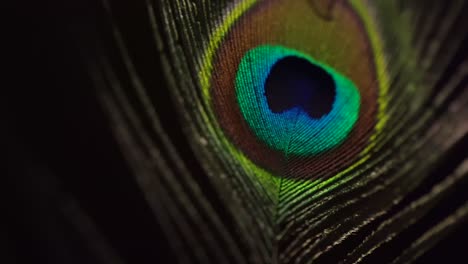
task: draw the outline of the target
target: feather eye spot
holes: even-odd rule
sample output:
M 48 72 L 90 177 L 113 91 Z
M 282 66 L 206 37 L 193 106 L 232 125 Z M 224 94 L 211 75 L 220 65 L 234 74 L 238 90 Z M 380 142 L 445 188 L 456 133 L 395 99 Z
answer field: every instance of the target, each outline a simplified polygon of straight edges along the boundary
M 244 119 L 257 137 L 270 148 L 280 151 L 286 156 L 305 156 L 316 155 L 334 148 L 344 141 L 358 119 L 360 102 L 360 96 L 357 88 L 351 81 L 330 67 L 313 59 L 305 54 L 295 50 L 280 46 L 262 45 L 248 51 L 240 63 L 235 82 L 237 100 Z
M 220 130 L 225 145 L 235 159 L 246 169 L 270 173 L 276 177 L 299 179 L 327 178 L 360 164 L 375 143 L 378 134 L 386 120 L 386 74 L 382 60 L 379 37 L 368 23 L 369 19 L 361 12 L 360 5 L 346 1 L 331 1 L 330 10 L 333 10 L 333 20 L 326 20 L 315 12 L 309 0 L 287 1 L 257 1 L 253 0 L 237 6 L 223 22 L 210 41 L 200 74 L 200 80 L 204 95 L 216 122 L 215 127 Z M 276 19 L 281 16 L 281 23 Z

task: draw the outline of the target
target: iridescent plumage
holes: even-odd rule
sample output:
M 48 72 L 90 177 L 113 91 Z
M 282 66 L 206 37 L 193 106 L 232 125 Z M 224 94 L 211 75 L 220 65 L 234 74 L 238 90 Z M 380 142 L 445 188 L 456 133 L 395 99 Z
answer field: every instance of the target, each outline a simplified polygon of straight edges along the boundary
M 461 0 L 448 1 L 346 0 L 199 0 L 119 1 L 102 0 L 99 19 L 80 35 L 96 37 L 96 42 L 77 37 L 103 109 L 109 122 L 98 122 L 113 133 L 126 162 L 112 162 L 132 168 L 128 178 L 137 183 L 144 198 L 136 199 L 125 208 L 133 213 L 136 202 L 154 215 L 132 220 L 140 230 L 155 230 L 164 247 L 140 241 L 121 239 L 120 252 L 130 247 L 140 254 L 142 244 L 171 257 L 174 263 L 384 263 L 431 262 L 439 242 L 452 248 L 455 244 L 453 237 L 467 231 L 463 224 L 468 218 L 468 197 L 465 189 L 468 178 L 466 151 L 468 147 L 468 91 L 467 86 L 468 2 Z M 127 191 L 115 191 L 113 195 L 125 200 Z M 133 232 L 125 223 L 115 229 Z M 102 181 L 115 188 L 113 180 Z M 123 254 L 132 263 L 141 263 Z

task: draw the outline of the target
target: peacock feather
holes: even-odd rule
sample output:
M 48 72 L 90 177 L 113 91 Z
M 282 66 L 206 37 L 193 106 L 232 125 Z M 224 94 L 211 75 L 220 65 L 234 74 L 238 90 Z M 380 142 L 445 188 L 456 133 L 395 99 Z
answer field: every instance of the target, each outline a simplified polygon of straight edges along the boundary
M 139 189 L 154 218 L 150 222 L 157 227 L 172 260 L 165 263 L 411 263 L 431 263 L 447 243 L 454 241 L 457 230 L 464 230 L 468 216 L 468 197 L 465 190 L 468 182 L 468 52 L 468 2 L 461 0 L 445 1 L 347 0 L 149 0 L 124 3 L 102 0 L 98 8 L 97 31 L 81 30 L 76 40 L 112 133 Z M 132 263 L 132 258 L 117 256 L 118 261 Z
M 124 92 L 133 93 L 143 108 L 138 113 L 124 97 L 108 108 L 118 127 L 126 132 L 124 152 L 134 153 L 128 157 L 137 169 L 135 173 L 165 232 L 166 237 L 181 263 L 335 263 L 374 262 L 378 256 L 388 254 L 386 262 L 411 262 L 466 219 L 468 204 L 463 204 L 412 237 L 405 247 L 397 249 L 400 236 L 416 227 L 460 181 L 466 181 L 467 167 L 462 160 L 434 182 L 438 162 L 446 157 L 448 151 L 466 140 L 467 118 L 466 66 L 456 53 L 466 45 L 463 12 L 467 7 L 463 0 L 449 3 L 413 1 L 409 4 L 397 1 L 368 1 L 246 0 L 241 1 L 162 1 L 145 3 L 145 19 L 151 26 L 152 40 L 158 50 L 162 71 L 140 76 L 125 42 L 134 42 L 121 31 L 111 3 L 105 3 L 120 53 L 132 83 Z M 164 74 L 165 85 L 148 86 L 140 82 L 140 78 L 149 78 L 154 74 Z M 157 104 L 170 98 L 150 98 L 163 95 L 153 90 L 165 90 L 172 101 L 172 110 L 160 111 Z M 175 122 L 176 116 L 183 132 L 183 140 L 171 135 L 169 122 Z M 139 124 L 145 117 L 152 127 L 144 128 Z M 194 161 L 200 165 L 199 171 L 192 171 Z M 115 90 L 107 98 L 115 98 L 119 92 Z M 155 163 L 146 169 L 141 162 Z

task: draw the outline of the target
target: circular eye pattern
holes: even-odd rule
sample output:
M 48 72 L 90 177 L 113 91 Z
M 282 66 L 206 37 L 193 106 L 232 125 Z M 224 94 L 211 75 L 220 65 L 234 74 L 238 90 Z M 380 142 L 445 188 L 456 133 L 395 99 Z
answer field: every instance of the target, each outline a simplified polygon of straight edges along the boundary
M 235 84 L 236 94 L 241 113 L 254 134 L 270 148 L 280 151 L 286 155 L 306 156 L 319 154 L 335 147 L 345 140 L 359 117 L 360 96 L 358 90 L 351 81 L 331 68 L 297 51 L 279 46 L 263 45 L 248 51 L 241 61 L 237 72 Z
M 272 0 L 258 1 L 250 0 L 239 4 L 225 20 L 214 34 L 207 49 L 200 77 L 204 96 L 221 131 L 229 145 L 228 149 L 242 166 L 248 160 L 250 169 L 255 166 L 277 177 L 300 179 L 308 179 L 328 177 L 359 163 L 371 146 L 383 124 L 378 119 L 385 120 L 386 91 L 383 87 L 383 64 L 377 34 L 373 31 L 369 33 L 369 18 L 360 16 L 358 1 L 338 1 L 334 6 L 331 20 L 324 19 L 314 11 L 314 7 L 309 0 Z

